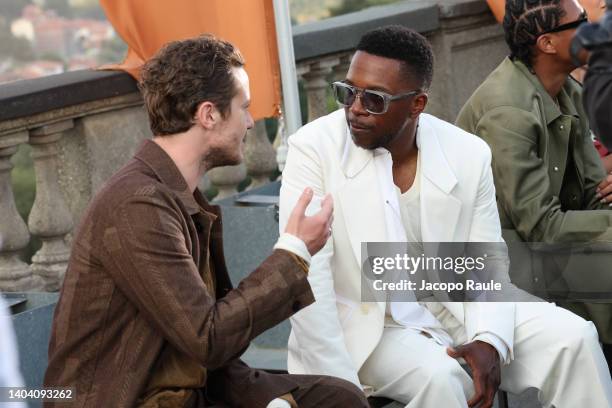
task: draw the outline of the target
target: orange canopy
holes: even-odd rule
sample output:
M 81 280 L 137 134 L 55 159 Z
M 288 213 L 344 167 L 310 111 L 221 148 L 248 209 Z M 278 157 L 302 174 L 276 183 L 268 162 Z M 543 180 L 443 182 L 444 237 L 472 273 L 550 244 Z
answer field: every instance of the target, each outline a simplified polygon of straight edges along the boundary
M 194 37 L 204 33 L 211 33 L 236 45 L 246 59 L 246 70 L 249 74 L 252 101 L 251 112 L 255 119 L 278 115 L 280 103 L 280 76 L 272 0 L 180 0 L 162 1 L 140 0 L 100 0 L 101 5 L 114 28 L 128 46 L 128 53 L 123 63 L 110 67 L 124 70 L 138 79 L 139 69 L 145 60 L 152 57 L 166 42 Z
M 498 22 L 498 23 L 502 23 L 505 13 L 505 0 L 487 0 L 487 3 L 493 14 Z

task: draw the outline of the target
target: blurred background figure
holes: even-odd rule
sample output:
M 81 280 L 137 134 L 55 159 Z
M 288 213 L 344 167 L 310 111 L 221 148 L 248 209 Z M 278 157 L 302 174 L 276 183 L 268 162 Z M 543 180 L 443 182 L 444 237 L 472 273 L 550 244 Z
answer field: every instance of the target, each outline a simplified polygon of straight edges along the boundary
M 605 0 L 577 0 L 586 13 L 589 23 L 599 22 L 605 13 L 606 7 Z M 598 139 L 600 135 L 592 135 L 594 144 L 601 158 L 604 167 L 607 173 L 612 174 L 612 156 L 609 151 Z M 487 0 L 487 3 L 497 21 L 501 23 L 504 17 L 506 0 Z M 586 66 L 576 68 L 570 75 L 579 82 L 583 84 L 586 71 Z
M 587 15 L 587 17 L 590 23 L 599 22 L 605 13 L 606 7 L 605 0 L 578 0 L 580 4 L 584 9 Z M 602 159 L 604 167 L 608 173 L 612 173 L 612 155 L 610 155 L 610 151 L 601 143 L 596 139 L 594 139 L 594 143 L 597 150 Z M 582 84 L 586 73 L 586 66 L 579 67 L 571 75 Z
M 4 301 L 3 297 L 0 294 L 0 387 L 23 387 L 24 385 L 19 369 L 19 364 L 18 353 L 9 310 Z M 25 408 L 28 406 L 24 403 L 8 403 L 0 401 L 0 408 Z

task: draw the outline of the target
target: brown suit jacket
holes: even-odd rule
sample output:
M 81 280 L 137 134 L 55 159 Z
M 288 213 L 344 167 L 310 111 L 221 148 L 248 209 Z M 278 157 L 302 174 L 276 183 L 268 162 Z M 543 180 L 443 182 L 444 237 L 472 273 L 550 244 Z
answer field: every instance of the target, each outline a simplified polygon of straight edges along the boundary
M 190 405 L 203 405 L 202 395 L 218 398 L 233 406 L 265 406 L 271 399 L 295 389 L 296 383 L 286 378 L 273 377 L 247 367 L 238 357 L 253 338 L 314 301 L 302 260 L 289 252 L 277 250 L 233 290 L 223 257 L 221 213 L 218 207 L 209 205 L 198 190 L 193 195 L 171 158 L 154 142 L 146 141 L 132 160 L 109 180 L 90 205 L 75 237 L 71 257 L 55 312 L 49 349 L 49 363 L 44 382 L 45 386 L 76 387 L 76 407 L 127 407 L 136 405 L 157 372 L 156 363 L 167 350 L 196 367 L 204 388 L 194 389 Z M 179 382 L 174 388 L 185 387 Z

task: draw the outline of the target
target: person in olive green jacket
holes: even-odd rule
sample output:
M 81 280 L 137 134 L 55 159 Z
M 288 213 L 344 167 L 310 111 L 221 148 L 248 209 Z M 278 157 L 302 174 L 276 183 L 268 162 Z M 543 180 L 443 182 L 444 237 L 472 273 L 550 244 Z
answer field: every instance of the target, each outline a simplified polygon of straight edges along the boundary
M 612 251 L 612 215 L 609 192 L 612 188 L 593 144 L 586 115 L 581 104 L 581 86 L 568 75 L 575 68 L 569 53 L 569 44 L 576 28 L 585 18 L 582 8 L 573 0 L 542 0 L 535 2 L 508 0 L 503 24 L 511 54 L 487 78 L 464 105 L 457 119 L 458 126 L 483 138 L 491 147 L 493 155 L 492 164 L 499 212 L 506 239 L 511 241 L 513 236 L 522 241 L 544 243 L 530 246 L 537 251 L 548 244 L 567 244 L 566 249 L 557 253 L 541 252 L 547 288 L 557 289 L 560 280 L 565 290 L 582 293 L 596 292 L 601 299 L 596 303 L 568 303 L 563 305 L 595 322 L 602 341 L 608 344 L 604 348 L 609 364 L 612 360 Z M 577 242 L 597 242 L 601 250 L 589 254 L 569 254 L 568 247 Z

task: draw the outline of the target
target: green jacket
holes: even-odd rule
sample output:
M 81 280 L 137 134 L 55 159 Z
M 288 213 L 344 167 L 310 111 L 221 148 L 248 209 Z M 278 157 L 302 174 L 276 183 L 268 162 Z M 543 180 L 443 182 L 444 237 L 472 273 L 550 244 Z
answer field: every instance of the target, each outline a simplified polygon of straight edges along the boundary
M 457 121 L 458 126 L 484 139 L 492 149 L 493 159 L 492 164 L 502 229 L 515 229 L 523 241 L 538 242 L 581 242 L 595 240 L 612 225 L 612 212 L 607 204 L 601 204 L 595 195 L 597 186 L 606 175 L 590 136 L 589 126 L 581 102 L 581 86 L 571 78 L 567 80 L 558 96 L 559 106 L 555 103 L 534 74 L 523 64 L 506 58 L 488 77 L 468 100 L 460 112 Z

